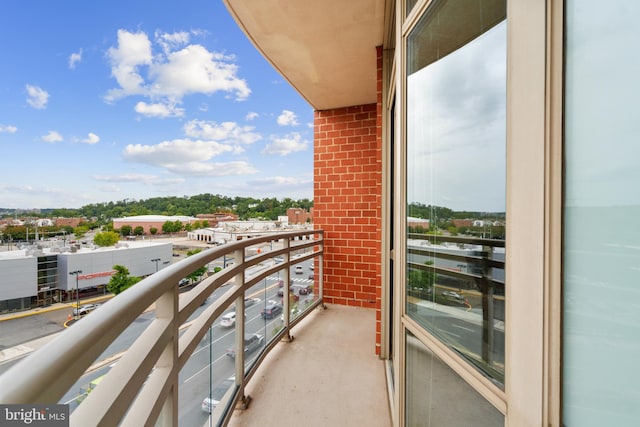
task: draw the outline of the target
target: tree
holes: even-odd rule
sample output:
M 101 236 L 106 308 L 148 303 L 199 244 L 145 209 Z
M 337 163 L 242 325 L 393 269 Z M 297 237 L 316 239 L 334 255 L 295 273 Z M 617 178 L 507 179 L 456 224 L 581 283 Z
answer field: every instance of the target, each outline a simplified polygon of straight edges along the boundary
M 88 232 L 89 228 L 85 225 L 79 225 L 79 226 L 75 228 L 73 233 L 78 239 L 81 238 Z
M 170 221 L 165 221 L 167 222 L 163 223 L 162 228 L 163 233 L 172 233 L 173 231 L 173 223 Z
M 196 281 L 207 272 L 207 268 L 208 267 L 204 266 L 199 268 L 192 273 L 186 277 L 192 281 Z M 186 254 L 187 257 L 194 255 L 202 251 L 199 249 L 194 249 L 196 250 L 188 251 Z
M 108 246 L 112 246 L 116 244 L 119 240 L 119 234 L 113 231 L 107 231 L 105 232 L 96 233 L 93 242 L 98 246 L 104 247 Z
M 124 224 L 120 229 L 120 234 L 121 232 L 122 236 L 128 236 L 132 234 L 132 227 L 129 225 Z
M 136 226 L 133 231 L 133 232 L 136 236 L 140 236 L 144 234 L 144 230 L 142 226 Z
M 129 270 L 125 267 L 121 265 L 114 265 L 113 268 L 117 272 L 111 276 L 109 283 L 107 285 L 107 289 L 108 291 L 117 295 L 142 280 L 138 277 L 129 276 Z
M 149 230 L 152 235 L 158 234 L 157 233 L 158 229 L 155 227 L 151 227 Z
M 410 287 L 415 288 L 425 289 L 430 288 L 435 284 L 436 273 L 430 268 L 426 270 L 420 269 L 411 269 L 408 274 L 408 283 Z M 433 261 L 427 261 L 423 264 L 430 266 L 434 264 Z

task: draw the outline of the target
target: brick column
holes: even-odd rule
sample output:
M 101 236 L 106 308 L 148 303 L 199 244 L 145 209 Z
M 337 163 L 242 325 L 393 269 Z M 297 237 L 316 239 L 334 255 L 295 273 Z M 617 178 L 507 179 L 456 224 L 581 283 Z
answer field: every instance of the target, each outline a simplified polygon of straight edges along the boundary
M 314 224 L 316 228 L 325 230 L 325 251 L 324 294 L 327 302 L 376 309 L 376 353 L 379 354 L 380 339 L 381 277 L 381 220 L 382 158 L 382 91 L 382 50 L 377 48 L 378 68 L 377 103 L 314 112 Z

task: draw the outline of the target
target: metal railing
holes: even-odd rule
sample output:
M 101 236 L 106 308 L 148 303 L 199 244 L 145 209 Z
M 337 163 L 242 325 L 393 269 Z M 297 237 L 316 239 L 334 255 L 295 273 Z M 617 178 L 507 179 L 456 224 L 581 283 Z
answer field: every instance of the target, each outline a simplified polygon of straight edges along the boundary
M 407 253 L 409 258 L 407 264 L 408 270 L 430 272 L 433 281 L 441 288 L 467 292 L 477 291 L 481 296 L 481 313 L 482 347 L 478 358 L 481 362 L 483 370 L 490 371 L 489 375 L 504 384 L 504 368 L 494 369 L 493 356 L 495 349 L 496 322 L 505 323 L 505 283 L 504 279 L 505 259 L 505 240 L 433 234 L 410 233 L 406 236 L 414 243 L 408 245 Z M 433 283 L 421 288 L 415 289 L 408 283 L 407 295 L 426 300 L 436 299 L 436 295 L 432 287 Z M 451 292 L 457 296 L 462 296 L 457 292 Z
M 127 426 L 178 425 L 178 401 L 179 385 L 178 374 L 212 325 L 231 303 L 235 303 L 237 319 L 244 319 L 245 291 L 274 273 L 283 272 L 284 282 L 289 283 L 290 268 L 303 261 L 314 260 L 317 268 L 314 283 L 314 299 L 298 317 L 290 319 L 289 298 L 283 298 L 283 327 L 262 349 L 249 369 L 245 373 L 244 336 L 244 321 L 235 322 L 235 391 L 220 421 L 222 426 L 228 422 L 234 406 L 240 401 L 246 401 L 244 387 L 266 355 L 283 338 L 291 339 L 290 328 L 314 308 L 323 303 L 323 230 L 309 230 L 258 236 L 202 251 L 163 269 L 139 282 L 67 329 L 60 336 L 29 356 L 0 376 L 0 403 L 51 404 L 59 401 L 117 337 L 151 306 L 155 307 L 155 318 L 103 378 L 99 385 L 86 396 L 70 417 L 70 426 Z M 195 288 L 179 297 L 177 283 L 198 269 L 216 260 L 233 256 L 233 263 L 201 281 Z M 224 286 L 224 292 L 193 320 L 187 321 L 212 293 Z M 254 251 L 267 246 L 272 250 Z M 272 262 L 277 256 L 281 262 Z

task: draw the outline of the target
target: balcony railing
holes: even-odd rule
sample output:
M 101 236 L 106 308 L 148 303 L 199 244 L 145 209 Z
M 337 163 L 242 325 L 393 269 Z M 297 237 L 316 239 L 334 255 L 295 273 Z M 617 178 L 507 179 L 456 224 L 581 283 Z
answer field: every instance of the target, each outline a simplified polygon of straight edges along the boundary
M 172 265 L 144 279 L 71 326 L 58 337 L 0 376 L 0 403 L 47 404 L 59 402 L 112 343 L 149 308 L 153 306 L 154 318 L 111 368 L 73 411 L 69 420 L 72 426 L 113 425 L 142 426 L 151 425 L 178 426 L 179 372 L 211 332 L 211 327 L 232 303 L 236 308 L 233 385 L 225 396 L 225 404 L 220 404 L 216 410 L 216 424 L 225 426 L 238 402 L 249 403 L 244 388 L 268 352 L 283 338 L 291 339 L 290 328 L 323 302 L 323 231 L 313 230 L 264 235 L 205 250 Z M 292 267 L 311 260 L 315 266 L 314 283 L 305 307 L 293 319 L 287 290 L 282 299 L 282 322 L 273 331 L 271 339 L 264 340 L 252 361 L 247 364 L 244 315 L 247 296 L 258 286 L 276 275 L 286 284 L 290 284 Z M 203 266 L 224 259 L 224 267 L 203 280 L 189 292 L 179 295 L 177 283 Z M 215 291 L 223 292 L 200 312 L 195 314 Z M 233 263 L 225 262 L 233 257 Z
M 470 343 L 469 338 L 459 339 L 458 335 L 444 329 L 422 316 L 413 314 L 414 318 L 430 331 L 439 335 L 442 341 L 462 354 L 482 372 L 502 387 L 504 383 L 505 264 L 505 241 L 496 239 L 415 233 L 408 233 L 407 260 L 408 275 L 407 294 L 410 312 L 415 313 L 417 305 L 423 302 L 432 302 L 441 307 L 448 305 L 455 309 L 442 312 L 451 319 L 456 318 L 479 324 L 481 333 L 474 342 L 480 342 L 480 348 Z M 474 308 L 468 303 L 473 299 Z M 471 329 L 464 329 L 472 335 Z

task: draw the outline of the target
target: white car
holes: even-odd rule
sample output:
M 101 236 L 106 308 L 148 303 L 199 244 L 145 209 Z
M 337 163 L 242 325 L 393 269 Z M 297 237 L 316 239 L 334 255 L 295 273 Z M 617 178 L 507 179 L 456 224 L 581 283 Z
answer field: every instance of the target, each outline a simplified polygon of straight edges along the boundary
M 220 326 L 223 327 L 233 327 L 235 324 L 236 315 L 235 311 L 223 315 L 220 321 Z
M 295 268 L 295 274 L 302 274 L 303 272 L 304 271 L 302 266 L 298 265 Z
M 211 413 L 218 405 L 229 389 L 235 386 L 235 377 L 230 377 L 225 380 L 215 388 L 212 391 L 210 396 L 205 397 L 202 403 L 201 407 L 204 412 Z
M 89 304 L 81 306 L 78 310 L 78 308 L 74 308 L 73 311 L 73 315 L 76 316 L 83 316 L 96 309 L 101 305 L 99 304 Z

